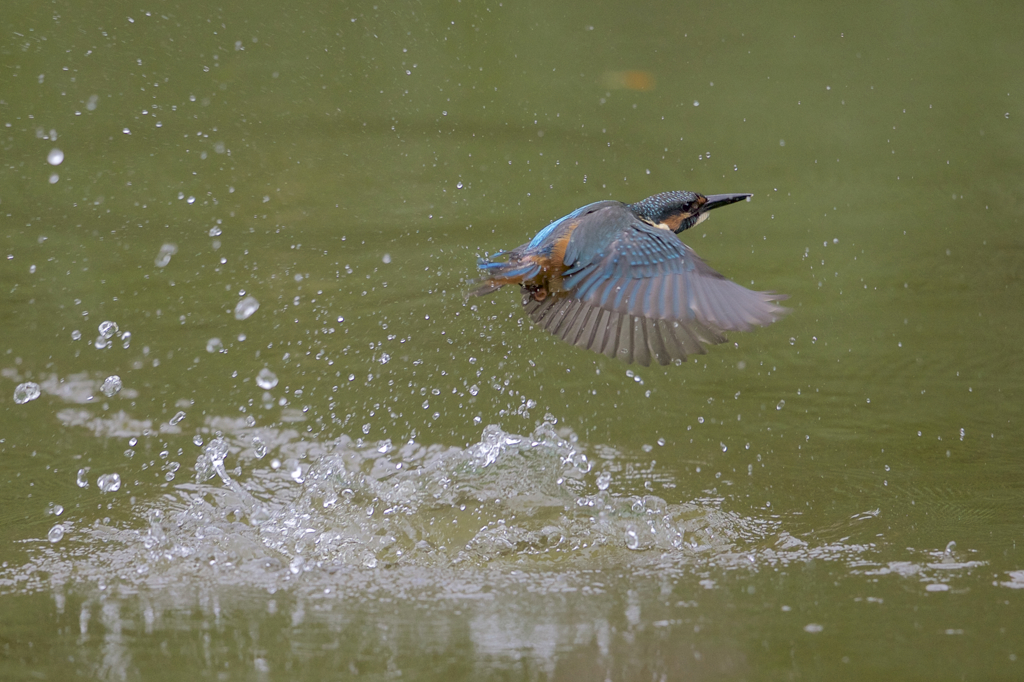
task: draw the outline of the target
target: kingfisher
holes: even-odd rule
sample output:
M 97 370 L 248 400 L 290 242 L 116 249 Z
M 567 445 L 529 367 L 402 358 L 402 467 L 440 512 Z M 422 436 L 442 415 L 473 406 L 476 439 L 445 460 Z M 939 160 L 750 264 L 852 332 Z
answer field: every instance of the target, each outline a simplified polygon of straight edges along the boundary
M 728 331 L 745 331 L 774 322 L 790 310 L 777 304 L 788 297 L 771 291 L 753 291 L 729 280 L 709 266 L 675 235 L 706 220 L 713 209 L 748 199 L 752 194 L 705 195 L 687 191 L 669 191 L 629 204 L 608 200 L 588 204 L 549 224 L 525 244 L 478 260 L 484 278 L 467 296 L 485 296 L 507 285 L 520 285 L 524 310 L 535 325 L 572 344 L 629 363 L 647 366 L 653 361 L 663 365 L 706 351 L 706 346 L 724 342 Z

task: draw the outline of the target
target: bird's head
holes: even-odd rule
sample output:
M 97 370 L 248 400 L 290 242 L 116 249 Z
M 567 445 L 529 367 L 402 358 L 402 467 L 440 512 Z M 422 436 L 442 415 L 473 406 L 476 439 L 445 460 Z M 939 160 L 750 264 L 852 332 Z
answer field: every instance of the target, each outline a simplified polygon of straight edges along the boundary
M 654 226 L 678 233 L 695 225 L 706 219 L 710 210 L 749 198 L 752 194 L 736 194 L 704 195 L 687 191 L 672 191 L 654 195 L 634 204 L 629 204 L 628 208 L 643 221 Z

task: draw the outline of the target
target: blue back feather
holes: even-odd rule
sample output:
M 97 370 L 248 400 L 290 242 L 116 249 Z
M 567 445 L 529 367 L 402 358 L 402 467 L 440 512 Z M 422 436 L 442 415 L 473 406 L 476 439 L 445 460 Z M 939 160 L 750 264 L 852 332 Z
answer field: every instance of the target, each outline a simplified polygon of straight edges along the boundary
M 535 248 L 541 244 L 564 221 L 578 217 L 583 214 L 595 204 L 588 204 L 557 220 L 551 223 L 536 234 L 534 238 L 527 244 L 531 248 Z

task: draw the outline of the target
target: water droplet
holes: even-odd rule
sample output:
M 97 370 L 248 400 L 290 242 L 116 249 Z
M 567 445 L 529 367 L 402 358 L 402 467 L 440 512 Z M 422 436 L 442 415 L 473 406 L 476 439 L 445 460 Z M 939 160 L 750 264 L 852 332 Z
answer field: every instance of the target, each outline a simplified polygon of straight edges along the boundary
M 245 320 L 254 314 L 259 308 L 259 302 L 254 296 L 247 296 L 239 301 L 234 310 L 234 317 L 238 320 Z
M 40 397 L 41 393 L 39 385 L 34 382 L 26 382 L 16 386 L 14 393 L 14 400 L 16 404 L 24 404 Z
M 97 487 L 103 492 L 115 492 L 121 488 L 121 480 L 119 474 L 114 473 L 99 476 L 97 480 Z
M 154 262 L 157 267 L 162 268 L 167 266 L 170 262 L 172 256 L 176 254 L 178 250 L 176 244 L 164 243 L 160 248 Z
M 49 531 L 47 535 L 48 540 L 52 543 L 56 543 L 62 540 L 64 536 L 65 530 L 62 524 L 55 524 Z
M 105 379 L 101 387 L 102 393 L 108 397 L 111 397 L 118 393 L 123 387 L 123 383 L 118 375 L 111 375 Z
M 257 386 L 264 390 L 270 390 L 277 386 L 279 381 L 276 375 L 272 371 L 267 368 L 263 368 L 256 376 L 256 382 Z
M 612 478 L 611 474 L 607 472 L 601 472 L 597 477 L 596 483 L 598 488 L 603 491 L 608 489 Z
M 87 488 L 89 485 L 87 478 L 88 473 L 90 469 L 89 467 L 80 468 L 77 474 L 76 483 L 78 487 L 83 488 Z
M 462 189 L 463 187 L 463 183 L 460 181 L 459 181 L 456 186 L 458 189 Z
M 803 628 L 805 632 L 812 633 L 818 633 L 822 632 L 824 628 L 823 625 L 815 623 L 809 623 Z
M 186 417 L 186 413 L 183 411 L 179 411 L 169 421 L 170 425 L 176 425 L 182 421 Z
M 99 325 L 98 330 L 101 336 L 105 339 L 111 339 L 119 330 L 117 323 L 112 321 L 104 321 Z
M 226 352 L 226 350 L 222 342 L 219 338 L 215 337 L 211 338 L 207 341 L 206 348 L 207 352 L 211 353 Z
M 779 410 L 783 409 L 785 406 L 785 400 L 780 400 L 776 406 L 776 409 Z
M 64 155 L 63 151 L 57 148 L 53 148 L 49 153 L 47 157 L 47 160 L 50 165 L 57 166 L 61 164 L 64 159 Z
M 627 547 L 632 550 L 637 550 L 640 545 L 639 535 L 637 529 L 632 524 L 627 527 L 625 534 L 625 543 Z
M 220 236 L 222 233 L 221 227 L 215 226 L 211 228 L 208 232 L 209 236 L 213 237 Z
M 260 437 L 254 436 L 251 441 L 254 452 L 257 459 L 261 459 L 266 456 L 268 450 L 266 445 Z
M 390 254 L 386 253 L 382 255 L 382 262 L 386 264 L 392 263 L 391 262 L 391 258 Z

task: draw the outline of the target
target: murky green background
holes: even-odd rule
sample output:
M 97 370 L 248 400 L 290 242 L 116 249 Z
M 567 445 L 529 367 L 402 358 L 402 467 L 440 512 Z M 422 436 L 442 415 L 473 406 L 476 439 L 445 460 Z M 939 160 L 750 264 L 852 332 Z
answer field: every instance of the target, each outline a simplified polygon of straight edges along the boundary
M 126 679 L 568 679 L 1019 678 L 1024 654 L 1024 424 L 1024 235 L 1024 7 L 1019 3 L 745 3 L 233 3 L 17 3 L 4 6 L 0 52 L 0 677 Z M 755 194 L 683 236 L 712 265 L 741 284 L 789 293 L 790 316 L 676 367 L 632 368 L 560 343 L 526 323 L 512 291 L 465 303 L 478 255 L 521 244 L 552 219 L 604 197 L 632 201 L 668 189 Z M 41 385 L 40 398 L 17 405 L 15 387 L 27 381 Z M 260 309 L 239 321 L 235 305 L 251 295 Z M 121 487 L 102 493 L 97 477 L 117 472 Z M 98 327 L 107 320 L 119 326 L 105 348 Z M 108 397 L 100 385 L 115 374 L 124 388 Z M 256 376 L 267 368 L 278 382 L 265 391 Z

